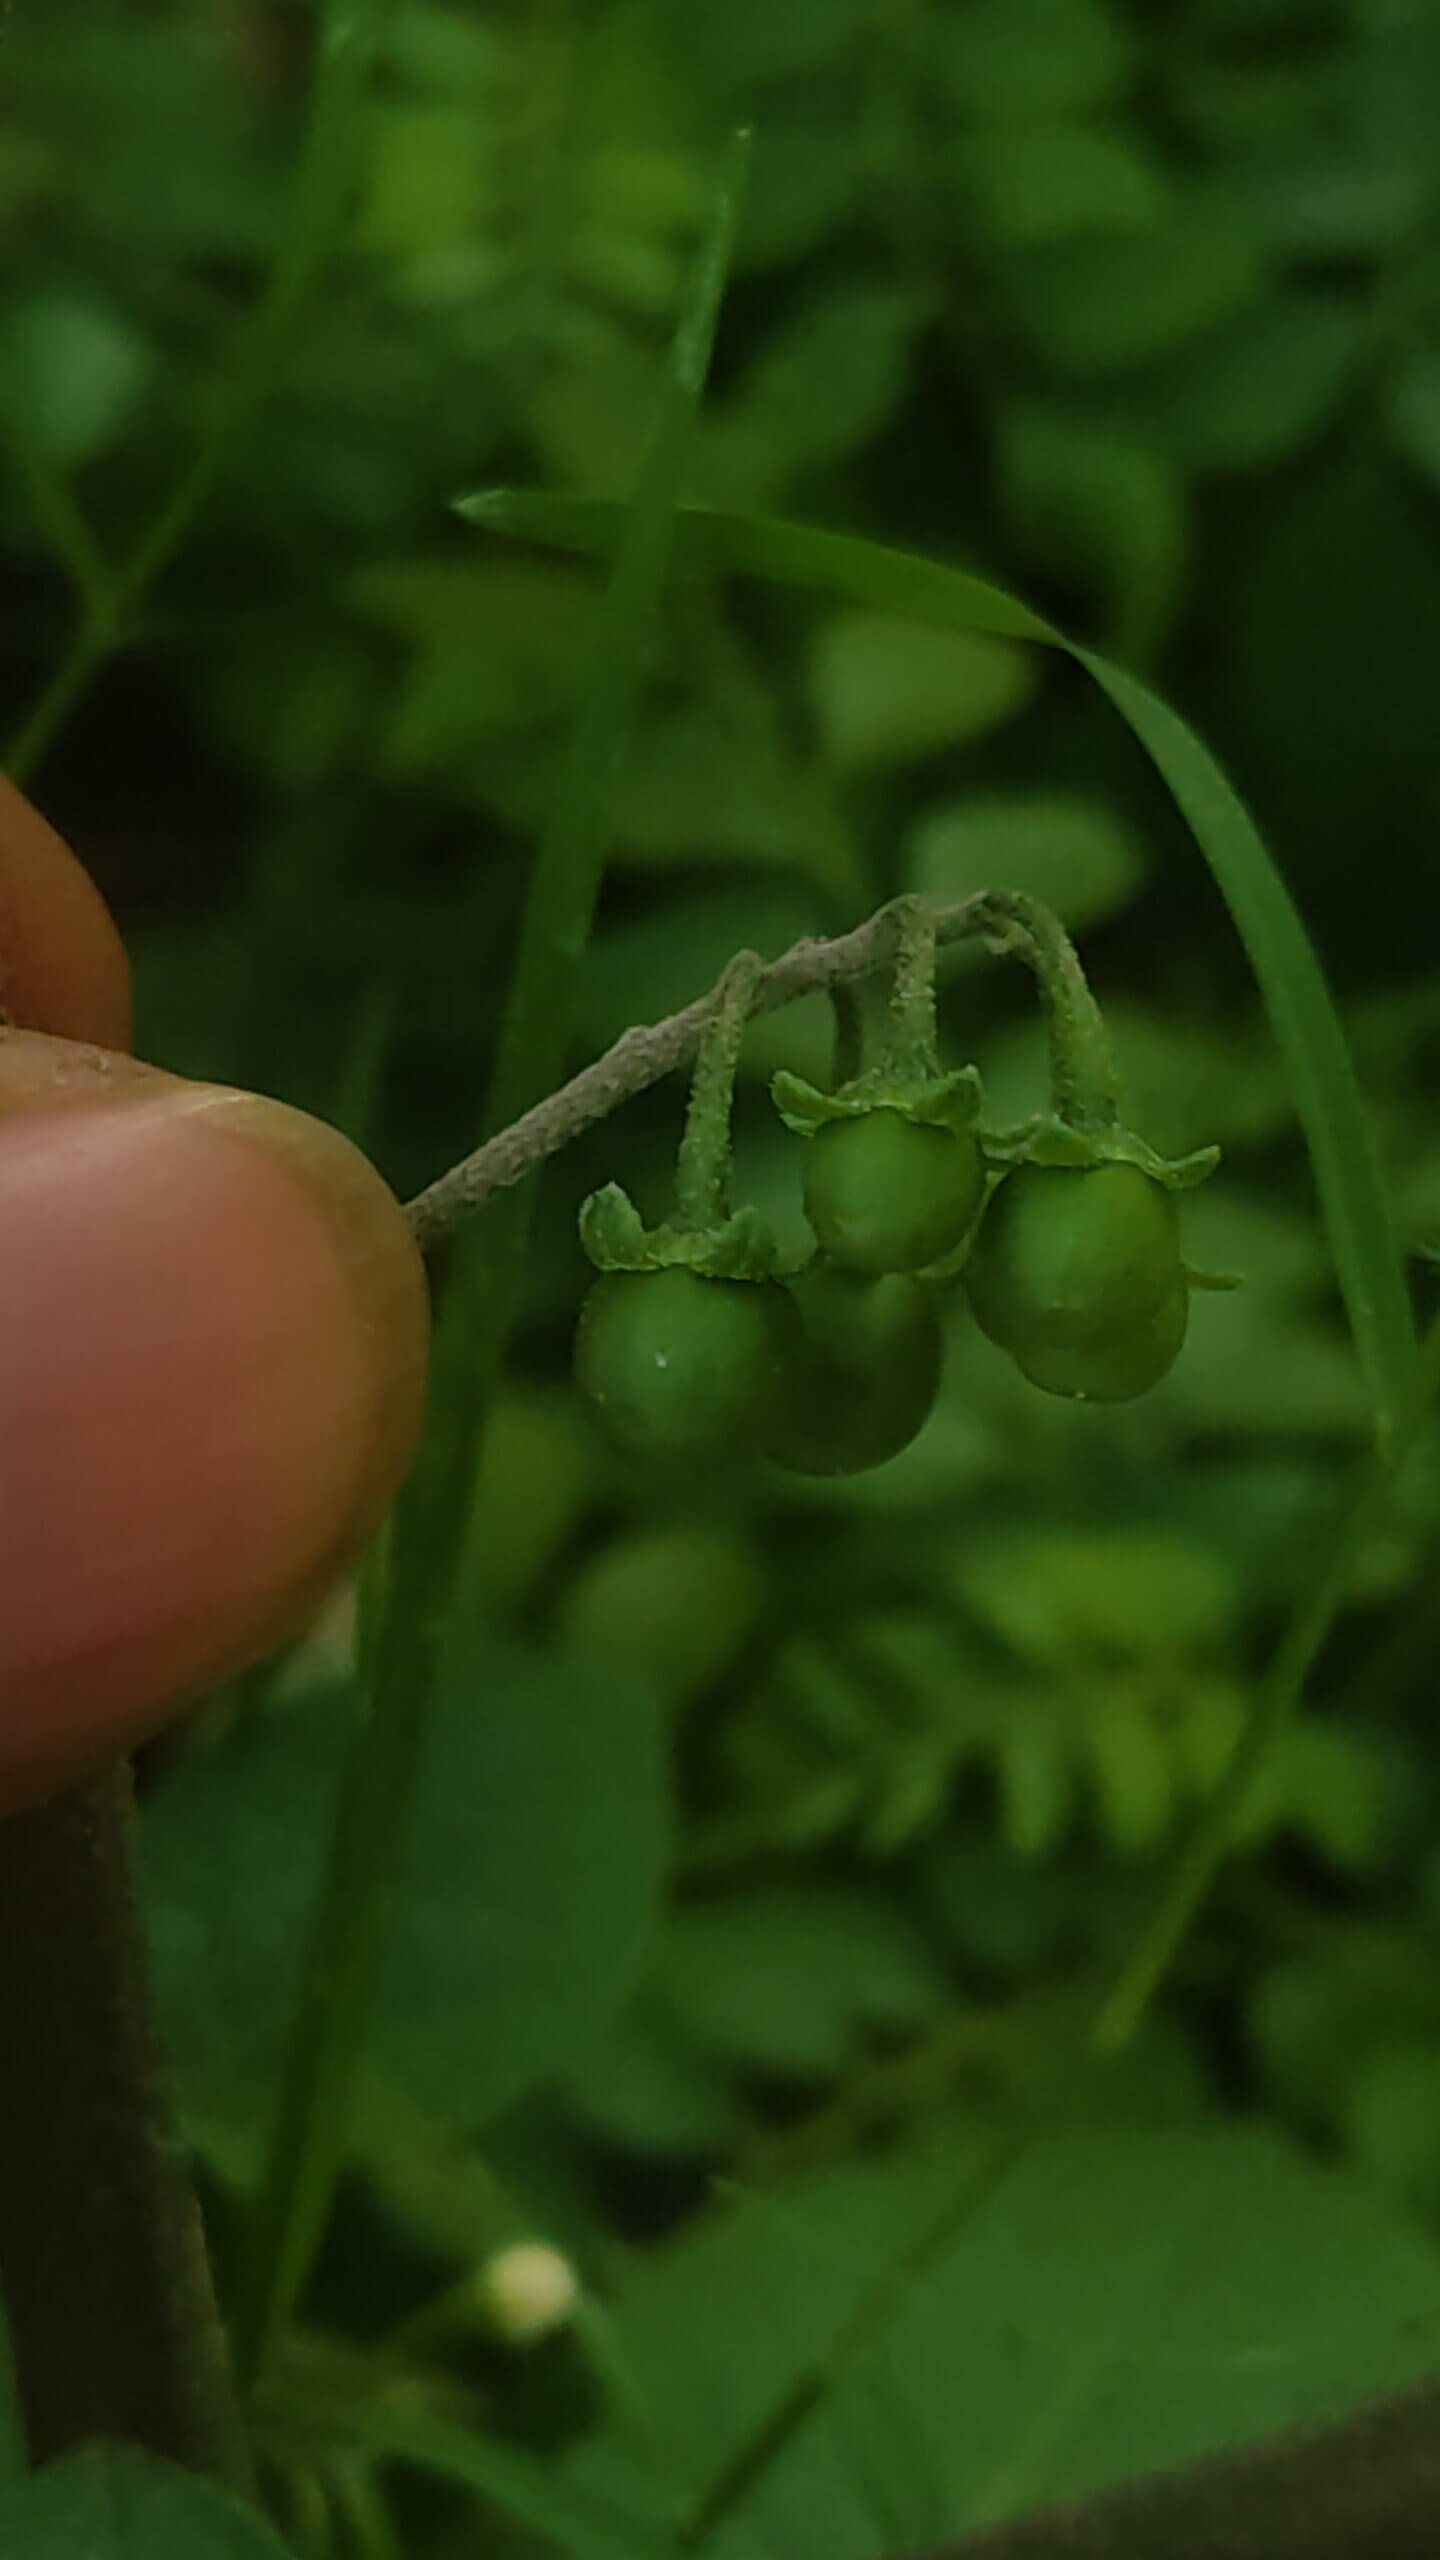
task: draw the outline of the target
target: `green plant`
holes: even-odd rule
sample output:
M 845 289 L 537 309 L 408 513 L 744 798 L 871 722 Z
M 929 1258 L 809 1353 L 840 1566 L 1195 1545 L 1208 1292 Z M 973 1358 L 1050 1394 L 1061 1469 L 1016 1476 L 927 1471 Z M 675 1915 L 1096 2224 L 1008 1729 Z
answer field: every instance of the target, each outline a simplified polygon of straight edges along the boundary
M 1434 41 L 1394 12 L 1272 13 L 1263 46 L 1220 4 L 1176 30 L 1123 0 L 692 10 L 400 6 L 332 34 L 288 243 L 195 466 L 202 363 L 272 244 L 311 12 L 119 13 L 78 1 L 14 28 L 0 533 L 16 585 L 17 735 L 135 914 L 141 1026 L 166 1061 L 341 1117 L 391 1174 L 434 1278 L 440 1350 L 422 1465 L 355 1590 L 148 1773 L 140 1832 L 152 1965 L 269 2518 L 125 2454 L 81 2455 L 4 2488 L 6 2550 L 86 2547 L 455 2560 L 475 2546 L 585 2560 L 817 2547 L 859 2559 L 976 2530 L 998 2551 L 1045 2548 L 1041 2506 L 1402 2387 L 1436 2362 L 1433 1784 L 1426 1735 L 1436 1513 L 1425 1267 L 1395 1246 L 1434 1233 L 1435 994 L 1424 952 L 1433 372 L 1425 151 Z M 1358 2544 L 1413 2458 L 1428 2529 L 1427 2402 L 1404 2398 L 1369 2432 L 1089 2509 L 1098 2549 Z M 11 1832 L 13 1994 L 113 1987 L 113 1914 L 51 1930 Z M 597 1186 L 580 1368 L 617 1329 L 644 1462 L 618 1462 L 566 1366 Z M 736 1045 L 668 1216 L 669 1094 L 726 1008 Z M 495 2266 L 539 2248 L 569 2317 L 530 2347 L 496 2329 Z M 1221 769 L 1151 683 L 1181 691 L 1263 805 L 1339 991 Z M 737 116 L 758 128 L 744 231 L 706 139 Z M 1043 997 L 1023 1014 L 977 950 L 1020 958 Z M 723 275 L 734 263 L 723 365 L 698 412 Z M 487 492 L 448 518 L 454 488 L 508 472 L 546 485 Z M 114 2070 L 142 2181 L 156 2137 Z M 1191 1297 L 1201 1264 L 1246 1274 L 1234 1299 Z M 720 1338 L 699 1380 L 653 1362 Z M 56 1909 L 58 1815 L 33 1840 Z M 155 2234 L 130 2223 L 137 2315 Z M 1183 820 L 1222 895 L 1195 892 Z M 995 584 L 904 545 L 993 563 Z M 1228 903 L 1262 1003 L 1221 935 Z

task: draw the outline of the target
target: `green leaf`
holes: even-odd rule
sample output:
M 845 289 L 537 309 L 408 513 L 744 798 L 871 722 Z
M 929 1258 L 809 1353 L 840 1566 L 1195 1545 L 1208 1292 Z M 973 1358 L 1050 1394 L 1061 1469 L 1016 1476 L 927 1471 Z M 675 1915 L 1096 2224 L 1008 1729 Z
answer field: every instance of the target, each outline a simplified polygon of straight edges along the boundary
M 593 2054 L 583 2058 L 566 2083 L 566 2103 L 583 2126 L 612 2146 L 643 2154 L 723 2157 L 738 2148 L 751 2123 L 733 2072 L 693 2037 L 685 2020 L 652 1989 L 646 1989 L 611 2028 Z
M 364 199 L 355 241 L 362 252 L 381 259 L 407 260 L 481 238 L 491 227 L 496 191 L 493 127 L 471 105 L 391 99 L 375 119 Z
M 623 916 L 597 934 L 577 1009 L 577 1036 L 593 1050 L 603 1049 L 632 1024 L 659 1018 L 693 1000 L 696 989 L 715 983 L 731 955 L 746 946 L 776 957 L 798 938 L 820 931 L 825 915 L 820 901 L 797 884 L 766 877 L 739 886 L 708 884 L 668 898 L 651 912 Z M 759 1072 L 757 1062 L 790 1045 L 786 1026 L 791 1015 L 818 1000 L 807 1000 L 759 1020 L 747 1038 L 743 1073 Z M 829 1007 L 818 999 L 824 1030 L 823 1057 L 829 1061 Z
M 568 2560 L 673 2560 L 673 2546 L 659 2523 L 664 2511 L 653 2492 L 642 2491 L 623 2506 L 604 2495 L 574 2491 L 553 2465 L 499 2437 L 379 2394 L 366 2398 L 355 2396 L 322 2413 L 335 2437 L 380 2460 L 398 2462 L 465 2492 L 494 2514 L 514 2523 Z
M 1040 360 L 1059 373 L 1083 379 L 1103 377 L 1176 348 L 1241 311 L 1259 296 L 1265 273 L 1250 229 L 1196 207 L 1143 231 L 1055 242 L 1001 260 L 1000 275 L 1016 324 Z
M 1173 1660 L 1225 1637 L 1240 1600 L 1235 1577 L 1221 1557 L 1200 1544 L 1157 1530 L 1087 1535 L 1037 1532 L 976 1543 L 953 1571 L 954 1588 L 1007 1643 L 1028 1659 L 1062 1673 L 1071 1665 L 1109 1665 L 1117 1661 Z
M 897 2159 L 852 2163 L 807 2182 L 797 2201 L 735 2196 L 729 2213 L 704 2217 L 676 2244 L 636 2266 L 611 2305 L 616 2354 L 632 2377 L 635 2414 L 614 2412 L 605 2427 L 561 2461 L 560 2474 L 582 2489 L 607 2487 L 639 2499 L 653 2475 L 654 2447 L 662 2447 L 676 2498 L 692 2497 L 757 2433 L 797 2380 L 821 2361 L 866 2297 L 918 2243 L 942 2202 L 956 2195 L 988 2154 L 988 2138 L 977 2126 L 930 2149 L 907 2146 Z M 828 2501 L 791 2546 L 795 2554 L 830 2553 Z M 772 2535 L 761 2529 L 757 2539 L 730 2545 L 761 2560 L 779 2560 Z
M 673 1918 L 660 1958 L 660 1977 L 678 2013 L 701 2042 L 739 2063 L 788 2076 L 823 2076 L 841 2069 L 861 2030 L 871 2025 L 914 2030 L 943 2005 L 944 1987 L 920 1939 L 888 1904 L 873 1894 L 797 1885 L 684 1908 Z
M 964 8 L 946 14 L 941 25 L 941 83 L 950 101 L 964 112 L 1006 120 L 1049 116 L 1103 104 L 1124 88 L 1132 63 L 1132 38 L 1101 0 L 968 0 Z
M 1178 604 L 1187 550 L 1188 522 L 1182 485 L 1173 463 L 1128 428 L 1031 402 L 1003 414 L 997 426 L 997 458 L 1002 504 L 1025 555 L 1047 572 L 1096 593 L 1105 615 L 1103 628 L 1112 647 L 1142 657 L 1152 654 Z
M 1440 355 L 1428 350 L 1411 355 L 1397 372 L 1389 388 L 1385 411 L 1390 438 L 1396 450 L 1434 488 L 1440 487 Z
M 854 283 L 806 296 L 797 315 L 762 345 L 735 393 L 703 427 L 698 444 L 695 483 L 700 494 L 732 504 L 773 504 L 799 472 L 842 459 L 860 449 L 891 421 L 902 400 L 911 353 L 927 315 L 914 295 L 874 284 Z
M 464 1569 L 465 1587 L 482 1598 L 497 1621 L 522 1608 L 573 1535 L 591 1503 L 600 1470 L 596 1440 L 568 1381 L 544 1387 L 510 1387 L 498 1397 L 487 1422 L 473 1492 Z
M 436 1695 L 437 1751 L 420 1798 L 403 1900 L 385 1963 L 376 2014 L 376 2057 L 425 2103 L 450 2120 L 475 2127 L 568 2062 L 627 1994 L 649 1951 L 669 1852 L 663 1739 L 648 1698 L 600 1671 L 499 1657 L 464 1626 L 446 1646 Z
M 1344 2121 L 1350 2151 L 1388 2190 L 1433 2220 L 1440 2205 L 1440 2050 L 1433 2039 L 1412 2038 L 1383 2045 L 1367 2058 L 1346 2098 Z
M 1006 640 L 869 613 L 844 613 L 826 622 L 815 637 L 809 686 L 821 734 L 832 758 L 843 768 L 856 769 L 906 761 L 942 748 L 972 743 L 1020 711 L 1035 691 L 1035 673 L 1020 650 Z
M 1413 1324 L 1389 1210 L 1345 1037 L 1305 928 L 1253 821 L 1211 755 L 1183 720 L 1144 685 L 1100 656 L 1077 646 L 1015 598 L 966 572 L 867 541 L 785 521 L 693 511 L 676 518 L 675 566 L 695 573 L 744 572 L 850 599 L 891 614 L 1032 640 L 1068 651 L 1106 693 L 1164 779 L 1212 870 L 1245 946 L 1283 1056 L 1307 1139 L 1336 1269 L 1379 1431 L 1389 1435 L 1405 1401 L 1414 1355 Z M 497 491 L 461 504 L 471 522 L 567 548 L 595 550 L 609 538 L 613 506 Z
M 74 2452 L 28 2479 L 0 2490 L 0 2545 L 9 2560 L 287 2560 L 287 2547 L 255 2511 L 213 2485 L 125 2446 Z
M 556 1634 L 573 1663 L 597 1671 L 613 1670 L 646 1686 L 665 1709 L 686 1706 L 715 1687 L 751 1641 L 772 1593 L 771 1578 L 760 1549 L 735 1530 L 707 1521 L 681 1521 L 648 1525 L 611 1540 L 579 1566 L 559 1605 Z
M 861 897 L 863 873 L 827 797 L 780 738 L 758 719 L 711 705 L 695 705 L 654 718 L 641 727 L 634 741 L 617 797 L 614 869 L 645 869 L 704 861 L 787 869 L 812 879 L 830 896 L 845 901 Z
M 1014 249 L 1083 234 L 1132 231 L 1148 226 L 1165 213 L 1169 190 L 1161 169 L 1136 137 L 1122 130 L 1059 117 L 1049 120 L 1000 125 L 954 136 L 949 168 L 958 199 L 957 216 L 967 242 L 976 224 L 995 244 Z
M 1269 251 L 1310 265 L 1407 254 L 1423 221 L 1431 175 L 1428 151 L 1406 163 L 1395 156 L 1366 153 L 1305 135 L 1286 148 L 1277 136 L 1274 91 L 1252 102 L 1263 145 L 1254 131 L 1247 137 L 1253 152 L 1248 170 L 1231 169 L 1226 182 L 1227 197 L 1244 210 Z
M 37 442 L 62 466 L 76 467 L 114 443 L 129 425 L 145 391 L 150 368 L 149 350 L 109 307 L 54 292 L 14 303 L 0 331 L 0 346 L 12 398 L 25 417 Z
M 816 77 L 870 31 L 866 0 L 791 0 L 780 10 L 769 0 L 729 0 L 723 14 L 695 11 L 690 0 L 667 0 L 687 62 L 700 60 L 709 76 L 741 98 L 752 96 L 755 84 Z
M 492 563 L 480 571 L 450 562 L 416 560 L 370 569 L 352 581 L 349 592 L 359 614 L 397 632 L 409 652 L 373 749 L 381 766 L 401 775 L 433 773 L 483 785 L 498 733 L 531 736 L 538 730 L 555 730 L 569 715 L 594 643 L 597 607 L 592 590 L 549 564 Z
M 749 270 L 797 262 L 849 223 L 867 191 L 867 174 L 854 151 L 850 132 L 824 103 L 809 105 L 802 93 L 768 104 L 764 124 L 757 139 L 743 249 L 743 265 Z
M 1388 2053 L 1416 2048 L 1435 2054 L 1440 2023 L 1440 1987 L 1430 1955 L 1412 1939 L 1371 1931 L 1339 1941 L 1328 1961 L 1292 1960 L 1270 1967 L 1257 1982 L 1247 2003 L 1246 2036 L 1253 2065 L 1270 2102 L 1284 2108 L 1307 2134 L 1336 2135 L 1352 2088 L 1363 2080 L 1367 2064 Z
M 1021 891 L 1051 907 L 1073 932 L 1111 916 L 1130 904 L 1143 882 L 1142 852 L 1127 824 L 1103 804 L 1060 792 L 969 797 L 933 808 L 916 824 L 904 848 L 902 887 L 938 904 L 957 903 L 986 889 Z
M 1128 1697 L 1117 1683 L 1109 1695 L 1095 1703 L 1083 1736 L 1088 1773 L 1106 1840 L 1118 1858 L 1137 1856 L 1156 1849 L 1172 1828 L 1177 1802 L 1176 1774 L 1171 1746 L 1145 1701 Z
M 737 2499 L 710 2545 L 718 2560 L 788 2560 L 789 2553 L 823 2551 L 829 2560 L 873 2560 L 897 2533 L 888 2498 L 878 2504 L 868 2451 L 878 2425 L 898 2430 L 912 2487 L 902 2538 L 926 2541 L 1347 2410 L 1431 2371 L 1440 2352 L 1440 2253 L 1361 2186 L 1313 2166 L 1270 2137 L 1224 2130 L 1136 2130 L 1113 2124 L 1039 2141 L 981 2195 L 961 2227 L 942 2238 L 945 2189 L 913 2159 L 829 2179 L 784 2209 L 753 2202 L 635 2276 L 615 2307 L 616 2346 L 692 2494 L 731 2476 L 808 2374 L 830 2372 L 829 2388 Z M 641 2469 L 641 2439 L 614 2420 L 606 2436 L 567 2465 L 577 2479 L 621 2478 L 624 2450 Z M 885 2314 L 882 2287 L 902 2250 L 922 2269 Z M 964 2193 L 964 2163 L 949 2172 L 952 2215 Z M 874 2306 L 863 2343 L 843 2348 L 867 2305 Z
M 648 1951 L 666 1853 L 665 1780 L 658 1723 L 645 1696 L 598 1670 L 555 1665 L 489 1643 L 471 1610 L 447 1642 L 437 1689 L 435 1724 L 382 1974 L 374 2032 L 376 2059 L 416 2098 L 450 2120 L 474 2128 L 561 2067 L 624 1998 Z M 147 1910 L 161 2008 L 190 2116 L 243 2169 L 252 2154 L 255 2110 L 271 2080 L 349 1722 L 348 1701 L 332 1692 L 238 1723 L 219 1748 L 195 1747 L 148 1809 L 142 1835 Z
M 1316 291 L 1273 294 L 1256 308 L 1115 387 L 1114 414 L 1138 432 L 1147 446 L 1199 469 L 1233 471 L 1259 468 L 1279 461 L 1322 428 L 1339 405 L 1364 344 L 1362 308 L 1358 302 Z
M 1288 1832 L 1301 1837 L 1339 1872 L 1364 1875 L 1383 1866 L 1398 1831 L 1406 1784 L 1402 1765 L 1392 1750 L 1370 1734 L 1314 1717 L 1290 1725 L 1277 1739 L 1236 1827 L 1242 1842 Z

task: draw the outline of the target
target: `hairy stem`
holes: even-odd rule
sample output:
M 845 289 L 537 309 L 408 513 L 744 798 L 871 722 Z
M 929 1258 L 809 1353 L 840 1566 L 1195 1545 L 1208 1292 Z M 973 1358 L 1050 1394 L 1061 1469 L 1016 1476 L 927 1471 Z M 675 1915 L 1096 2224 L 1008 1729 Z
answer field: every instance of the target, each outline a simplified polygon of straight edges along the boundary
M 880 1061 L 881 1071 L 900 1083 L 924 1083 L 938 1076 L 935 976 L 937 937 L 935 913 L 916 897 L 897 899 L 889 909 L 892 971 L 887 1033 Z
M 430 1251 L 498 1193 L 516 1184 L 626 1102 L 692 1061 L 715 1008 L 717 988 L 653 1025 L 631 1027 L 598 1059 L 437 1179 L 407 1204 L 407 1215 L 421 1248 Z M 884 964 L 893 928 L 886 908 L 852 931 L 832 939 L 805 938 L 759 972 L 749 1006 L 750 1017 L 775 1010 L 805 995 L 833 990 L 872 974 Z M 936 941 L 944 946 L 989 935 L 994 900 L 984 895 L 936 913 Z
M 980 902 L 983 911 L 976 927 L 992 952 L 1019 957 L 1039 981 L 1047 1013 L 1053 1097 L 1058 1116 L 1077 1130 L 1098 1130 L 1112 1127 L 1118 1115 L 1119 1085 L 1108 1033 L 1074 946 L 1055 915 L 1034 899 L 1020 893 L 990 892 Z
M 675 1212 L 679 1224 L 704 1231 L 722 1226 L 731 1208 L 731 1126 L 736 1074 L 753 993 L 762 965 L 755 953 L 742 952 L 731 961 L 718 985 L 710 1018 L 700 1039 L 676 1173 Z
M 0 2108 L 0 2266 L 23 2430 L 32 2460 L 42 2462 L 89 2438 L 127 2440 L 178 2463 L 245 2485 L 248 2465 L 211 2288 L 199 2215 L 157 2068 L 149 2015 L 144 1948 L 129 1874 L 129 1770 L 120 1761 L 83 1785 L 0 1823 L 0 2038 L 5 2054 L 4 2100 Z

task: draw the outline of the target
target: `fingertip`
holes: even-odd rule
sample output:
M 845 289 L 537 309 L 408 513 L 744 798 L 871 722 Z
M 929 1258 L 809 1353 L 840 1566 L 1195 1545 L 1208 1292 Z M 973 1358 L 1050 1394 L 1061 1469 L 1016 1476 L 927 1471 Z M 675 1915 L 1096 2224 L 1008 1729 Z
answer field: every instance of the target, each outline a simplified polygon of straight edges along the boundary
M 410 1463 L 423 1411 L 429 1311 L 423 1269 L 399 1205 L 368 1161 L 325 1124 L 259 1098 L 58 1055 L 67 1044 L 0 1043 L 0 1221 L 25 1239 L 25 1253 L 0 1258 L 0 1573 L 0 1783 L 13 1804 L 152 1732 L 178 1707 L 298 1629 L 379 1521 Z M 66 1069 L 58 1100 L 4 1112 L 6 1057 L 11 1084 Z
M 123 944 L 103 899 L 75 855 L 29 800 L 5 777 L 0 775 L 0 1020 L 119 1050 L 129 1047 L 132 1029 L 130 971 Z

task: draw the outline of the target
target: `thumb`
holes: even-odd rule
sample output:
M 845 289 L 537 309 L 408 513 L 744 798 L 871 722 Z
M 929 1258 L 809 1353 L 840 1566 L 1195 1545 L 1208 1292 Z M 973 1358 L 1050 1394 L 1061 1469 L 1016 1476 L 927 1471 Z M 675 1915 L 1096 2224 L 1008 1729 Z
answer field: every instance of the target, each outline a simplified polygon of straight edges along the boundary
M 11 1032 L 0 1037 L 0 1571 L 0 1793 L 12 1804 L 151 1731 L 177 1703 L 261 1654 L 302 1622 L 381 1517 L 413 1453 L 422 1403 L 427 1326 L 424 1273 L 395 1200 L 362 1156 L 325 1125 L 259 1098 L 184 1082 L 72 1044 Z
M 18 799 L 25 858 L 17 862 L 10 798 L 0 798 L 0 962 L 10 958 L 0 1064 L 0 1807 L 29 1801 L 154 1731 L 176 1707 L 300 1627 L 382 1516 L 413 1455 L 423 1404 L 429 1314 L 423 1268 L 396 1200 L 366 1159 L 331 1128 L 273 1101 L 170 1077 L 85 1038 L 124 1038 L 125 984 L 112 929 L 73 858 Z M 58 1013 L 75 1040 L 12 1027 Z

